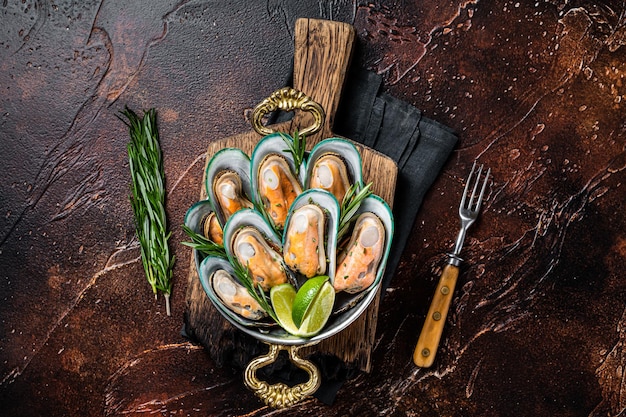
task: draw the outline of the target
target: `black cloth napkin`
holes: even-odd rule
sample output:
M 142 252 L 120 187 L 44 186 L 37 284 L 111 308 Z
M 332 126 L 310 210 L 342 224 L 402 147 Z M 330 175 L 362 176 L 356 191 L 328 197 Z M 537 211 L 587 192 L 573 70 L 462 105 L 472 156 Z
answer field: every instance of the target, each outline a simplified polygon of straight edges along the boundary
M 391 283 L 424 196 L 434 182 L 455 146 L 458 138 L 452 129 L 423 116 L 420 110 L 409 104 L 381 91 L 382 77 L 370 71 L 355 69 L 347 74 L 345 85 L 337 111 L 333 130 L 336 134 L 346 137 L 376 150 L 392 158 L 399 165 L 393 209 L 396 228 L 383 280 L 381 297 L 385 295 L 385 290 Z M 313 355 L 309 359 L 318 365 L 322 378 L 322 383 L 314 396 L 326 404 L 332 404 L 340 387 L 357 372 L 347 367 L 336 358 L 329 355 Z M 264 368 L 266 377 L 270 379 L 274 378 L 289 385 L 302 382 L 303 373 L 285 360 Z M 288 120 L 292 115 L 288 113 L 278 112 L 270 116 L 270 124 Z

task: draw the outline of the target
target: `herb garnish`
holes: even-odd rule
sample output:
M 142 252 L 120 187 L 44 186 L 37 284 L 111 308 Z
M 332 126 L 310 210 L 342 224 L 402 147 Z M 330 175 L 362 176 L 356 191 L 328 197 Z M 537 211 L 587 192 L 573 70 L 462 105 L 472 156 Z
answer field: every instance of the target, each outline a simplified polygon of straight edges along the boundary
M 355 220 L 354 217 L 363 200 L 372 194 L 371 188 L 372 182 L 371 182 L 364 186 L 359 181 L 350 187 L 346 193 L 341 204 L 340 216 L 337 241 L 340 241 L 341 239 L 349 229 L 351 222 Z
M 181 227 L 186 234 L 191 238 L 192 242 L 181 242 L 182 244 L 197 250 L 203 254 L 209 256 L 215 256 L 223 258 L 227 258 L 224 246 L 216 243 L 202 235 L 194 231 L 190 228 L 183 224 Z
M 266 294 L 260 286 L 255 287 L 253 281 L 250 270 L 248 266 L 244 267 L 239 261 L 238 259 L 234 258 L 232 264 L 235 274 L 239 280 L 244 286 L 248 292 L 268 314 L 275 322 L 280 323 L 272 307 Z
M 165 205 L 165 192 L 164 183 L 165 179 L 157 125 L 155 108 L 145 111 L 142 118 L 127 107 L 119 113 L 127 117 L 128 121 L 119 116 L 129 129 L 130 141 L 127 146 L 132 185 L 132 194 L 130 200 L 134 216 L 136 231 L 140 244 L 142 261 L 146 276 L 156 298 L 157 291 L 161 291 L 165 296 L 167 316 L 171 316 L 170 303 L 170 296 L 172 288 L 172 271 L 175 260 L 174 256 L 170 254 L 168 244 L 171 232 L 167 233 L 167 225 Z
M 298 177 L 300 168 L 305 158 L 306 140 L 305 134 L 300 136 L 297 129 L 294 134 L 293 138 L 280 132 L 279 133 L 281 137 L 288 147 L 285 151 L 290 152 L 294 158 L 295 168 L 295 173 Z

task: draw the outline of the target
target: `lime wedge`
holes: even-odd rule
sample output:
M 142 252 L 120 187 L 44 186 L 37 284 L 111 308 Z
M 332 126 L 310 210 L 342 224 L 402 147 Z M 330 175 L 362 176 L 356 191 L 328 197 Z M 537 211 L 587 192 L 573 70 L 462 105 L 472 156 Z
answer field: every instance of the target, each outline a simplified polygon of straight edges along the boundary
M 278 324 L 286 331 L 291 334 L 297 334 L 298 328 L 294 323 L 292 317 L 292 308 L 296 294 L 295 288 L 290 283 L 284 283 L 271 288 L 270 293 L 270 299 L 274 310 L 278 320 Z
M 292 316 L 294 324 L 298 327 L 301 325 L 303 319 L 322 286 L 326 282 L 330 279 L 328 276 L 319 276 L 308 279 L 300 288 L 293 301 Z
M 310 337 L 320 332 L 326 324 L 332 312 L 335 298 L 335 290 L 328 280 L 324 282 L 313 301 L 312 301 L 303 318 L 296 335 L 302 337 Z

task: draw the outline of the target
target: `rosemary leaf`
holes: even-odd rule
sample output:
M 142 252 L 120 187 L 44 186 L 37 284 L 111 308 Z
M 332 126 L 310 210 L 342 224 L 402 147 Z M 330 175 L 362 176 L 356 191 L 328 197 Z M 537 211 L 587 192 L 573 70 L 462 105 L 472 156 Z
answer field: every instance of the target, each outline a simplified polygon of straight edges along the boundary
M 248 292 L 268 314 L 275 322 L 279 322 L 277 317 L 266 295 L 260 286 L 255 287 L 252 279 L 250 270 L 248 266 L 244 267 L 236 258 L 232 264 L 234 269 L 235 274 L 239 280 L 246 288 Z
M 352 222 L 355 220 L 354 217 L 358 210 L 363 200 L 372 194 L 371 187 L 372 183 L 371 182 L 364 186 L 360 183 L 353 184 L 347 192 L 341 204 L 339 225 L 338 230 L 337 241 L 340 241 L 341 239 L 349 229 Z
M 290 152 L 294 158 L 295 166 L 295 173 L 297 177 L 299 174 L 300 168 L 305 158 L 306 144 L 306 139 L 305 135 L 299 135 L 298 131 L 295 131 L 293 138 L 281 132 L 280 133 L 281 137 L 288 147 L 285 151 Z
M 181 227 L 185 233 L 189 236 L 192 242 L 182 242 L 183 245 L 190 247 L 198 251 L 207 256 L 215 256 L 223 258 L 227 258 L 227 256 L 223 245 L 218 244 L 198 233 L 197 233 L 190 228 L 183 224 Z
M 131 194 L 130 201 L 134 216 L 136 233 L 140 244 L 142 262 L 148 283 L 156 297 L 159 291 L 163 293 L 166 301 L 166 308 L 167 316 L 171 315 L 170 302 L 170 295 L 172 288 L 172 273 L 175 257 L 170 254 L 168 243 L 171 236 L 167 231 L 167 224 L 165 206 L 164 172 L 162 161 L 162 153 L 160 148 L 155 109 L 145 111 L 142 118 L 127 107 L 120 113 L 127 118 L 118 117 L 129 129 L 130 141 L 127 146 L 131 179 Z

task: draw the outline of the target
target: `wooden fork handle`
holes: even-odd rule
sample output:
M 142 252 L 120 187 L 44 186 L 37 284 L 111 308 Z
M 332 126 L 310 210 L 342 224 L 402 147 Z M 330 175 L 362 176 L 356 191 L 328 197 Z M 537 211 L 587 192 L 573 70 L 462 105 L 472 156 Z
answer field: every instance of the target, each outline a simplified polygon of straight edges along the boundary
M 416 365 L 424 368 L 429 367 L 433 364 L 438 346 L 440 341 L 446 319 L 459 273 L 459 267 L 448 263 L 443 270 L 427 315 L 413 355 L 413 360 Z

